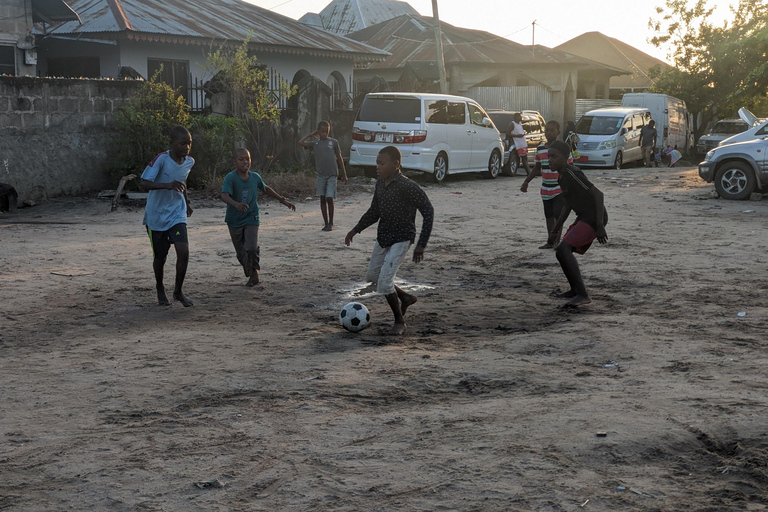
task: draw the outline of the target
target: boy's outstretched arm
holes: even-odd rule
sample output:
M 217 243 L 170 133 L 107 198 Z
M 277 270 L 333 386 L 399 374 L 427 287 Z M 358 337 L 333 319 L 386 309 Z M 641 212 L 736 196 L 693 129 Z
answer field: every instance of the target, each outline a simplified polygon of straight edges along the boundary
M 423 260 L 425 249 L 432 232 L 434 216 L 434 208 L 425 193 L 421 189 L 420 199 L 420 203 L 416 206 L 422 217 L 422 227 L 418 242 L 413 254 L 413 260 L 416 264 Z
M 541 163 L 537 161 L 534 166 L 531 172 L 525 179 L 521 186 L 520 190 L 525 193 L 528 189 L 528 185 L 532 179 L 536 177 L 541 176 Z
M 345 238 L 345 245 L 349 246 L 354 236 L 373 224 L 379 220 L 380 216 L 376 195 L 374 192 L 374 196 L 372 199 L 371 205 L 361 218 L 353 229 L 349 231 Z
M 343 159 L 342 155 L 340 151 L 338 151 L 337 154 L 337 161 L 338 165 L 341 175 L 342 180 L 346 183 L 347 183 L 348 179 Z
M 249 205 L 245 203 L 241 203 L 236 201 L 231 197 L 229 193 L 223 191 L 220 196 L 221 200 L 227 204 L 232 206 L 238 210 L 238 211 L 245 212 L 249 209 Z
M 278 200 L 282 204 L 294 211 L 296 210 L 295 205 L 287 200 L 284 196 L 282 196 L 275 191 L 271 187 L 267 186 L 265 188 L 265 193 L 269 196 Z
M 598 242 L 602 244 L 606 243 L 608 238 L 604 225 L 604 195 L 600 190 L 593 186 L 589 189 L 591 194 L 595 200 L 597 225 L 596 226 L 596 231 Z

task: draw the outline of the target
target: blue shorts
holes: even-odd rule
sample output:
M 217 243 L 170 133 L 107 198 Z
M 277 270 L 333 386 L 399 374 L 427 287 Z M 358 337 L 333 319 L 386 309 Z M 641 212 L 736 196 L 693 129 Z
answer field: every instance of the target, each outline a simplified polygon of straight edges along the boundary
M 188 244 L 188 238 L 187 225 L 184 223 L 180 223 L 173 226 L 168 231 L 153 231 L 147 227 L 147 231 L 150 238 L 154 259 L 164 259 L 167 257 L 171 244 L 179 243 L 184 244 Z
M 316 194 L 323 197 L 335 199 L 336 198 L 337 182 L 337 176 L 317 176 Z

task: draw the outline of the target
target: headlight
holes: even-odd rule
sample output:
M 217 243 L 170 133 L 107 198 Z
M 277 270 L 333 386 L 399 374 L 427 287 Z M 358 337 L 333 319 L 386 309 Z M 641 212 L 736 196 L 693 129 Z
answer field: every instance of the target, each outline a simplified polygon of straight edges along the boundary
M 710 161 L 714 159 L 715 150 L 711 150 L 705 154 L 705 161 Z
M 616 147 L 616 142 L 615 140 L 611 140 L 609 141 L 604 141 L 600 143 L 597 149 L 599 150 L 604 149 L 611 149 L 615 147 Z

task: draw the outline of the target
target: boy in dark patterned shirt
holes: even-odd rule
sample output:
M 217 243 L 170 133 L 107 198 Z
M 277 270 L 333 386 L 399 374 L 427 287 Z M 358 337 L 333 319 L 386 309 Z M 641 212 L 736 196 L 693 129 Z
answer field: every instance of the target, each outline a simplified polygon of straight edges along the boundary
M 573 253 L 585 254 L 596 238 L 602 245 L 608 241 L 605 229 L 608 219 L 603 193 L 592 184 L 578 167 L 567 163 L 570 153 L 570 146 L 561 140 L 550 143 L 548 155 L 550 168 L 559 173 L 558 182 L 562 190 L 564 201 L 561 213 L 550 234 L 549 242 L 554 243 L 571 211 L 575 212 L 577 216 L 575 221 L 568 229 L 556 249 L 556 256 L 569 283 L 570 290 L 558 296 L 569 299 L 569 306 L 587 305 L 592 301 L 586 290 L 577 261 Z
M 390 331 L 391 335 L 402 335 L 406 328 L 404 315 L 408 307 L 418 301 L 417 297 L 404 291 L 394 284 L 395 275 L 409 248 L 414 242 L 416 233 L 415 222 L 416 210 L 422 214 L 422 229 L 417 245 L 413 253 L 413 261 L 417 263 L 421 261 L 432 230 L 434 210 L 424 191 L 415 183 L 400 173 L 401 153 L 395 146 L 387 146 L 380 151 L 377 158 L 377 170 L 378 178 L 371 206 L 358 223 L 345 237 L 345 244 L 349 246 L 354 236 L 378 221 L 377 238 L 369 265 L 367 280 L 377 284 L 377 292 L 385 296 L 394 316 L 394 324 Z

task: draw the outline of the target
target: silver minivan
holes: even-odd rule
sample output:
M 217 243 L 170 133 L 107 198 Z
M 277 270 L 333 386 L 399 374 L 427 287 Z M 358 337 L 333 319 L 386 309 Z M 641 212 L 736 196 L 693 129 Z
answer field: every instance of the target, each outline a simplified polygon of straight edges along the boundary
M 402 168 L 430 173 L 437 182 L 441 182 L 450 174 L 469 172 L 482 172 L 489 178 L 496 178 L 502 170 L 503 146 L 501 136 L 485 111 L 478 103 L 469 98 L 449 95 L 417 93 L 369 93 L 364 99 L 353 125 L 349 165 L 375 170 L 377 155 L 384 146 L 393 145 L 399 148 L 402 154 Z
M 580 156 L 577 164 L 581 166 L 612 167 L 620 169 L 624 163 L 642 160 L 642 154 L 640 146 L 640 138 L 641 130 L 651 119 L 651 114 L 648 108 L 604 108 L 590 111 L 583 115 L 575 127 L 580 140 L 577 146 Z

